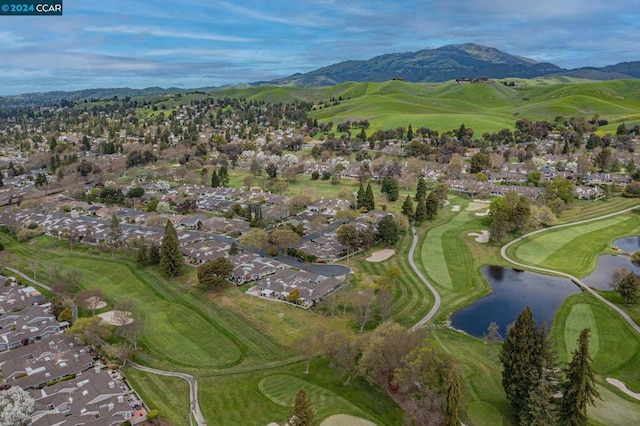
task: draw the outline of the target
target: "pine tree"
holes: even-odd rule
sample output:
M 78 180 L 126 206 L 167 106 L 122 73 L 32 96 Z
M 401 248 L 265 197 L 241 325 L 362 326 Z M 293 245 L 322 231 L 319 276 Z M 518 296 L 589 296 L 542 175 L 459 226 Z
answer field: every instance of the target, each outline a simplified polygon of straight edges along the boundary
M 416 205 L 414 221 L 418 224 L 422 223 L 427 217 L 426 204 L 424 200 L 425 199 L 416 199 L 417 205 Z
M 365 192 L 364 188 L 362 184 L 361 183 L 357 192 L 356 201 L 356 209 L 359 209 L 365 206 Z
M 218 174 L 216 170 L 215 169 L 212 173 L 211 180 L 211 186 L 215 188 L 220 186 L 220 180 Z
M 110 225 L 110 229 L 108 235 L 109 243 L 112 248 L 112 255 L 115 254 L 116 248 L 120 246 L 122 242 L 123 230 L 119 227 L 120 222 L 118 218 L 113 213 Z
M 160 248 L 157 244 L 152 244 L 149 248 L 149 264 L 154 265 L 156 265 L 160 263 Z
M 364 203 L 364 207 L 365 207 L 367 211 L 371 211 L 375 209 L 375 205 L 374 196 L 371 185 L 369 182 L 368 184 L 365 191 Z
M 397 201 L 399 197 L 399 186 L 398 182 L 396 178 L 390 177 L 392 178 L 388 178 L 387 189 L 386 194 L 385 194 L 388 201 L 391 202 Z
M 179 243 L 176 232 L 170 220 L 167 220 L 165 230 L 160 249 L 160 265 L 163 272 L 167 277 L 174 277 L 180 274 L 182 265 L 182 255 L 180 251 Z
M 143 241 L 138 248 L 137 252 L 136 253 L 136 262 L 139 267 L 143 267 L 147 265 L 149 262 L 149 251 L 147 246 Z
M 546 374 L 543 374 L 538 381 L 533 389 L 531 390 L 527 399 L 527 406 L 520 419 L 521 426 L 547 426 L 557 424 L 558 412 L 554 396 L 555 392 L 553 384 L 549 379 Z
M 294 410 L 292 414 L 291 419 L 289 423 L 293 426 L 309 426 L 313 424 L 314 413 L 309 399 L 307 393 L 304 389 L 301 389 L 296 396 L 294 406 Z
M 414 136 L 412 126 L 413 125 L 409 124 L 407 132 L 407 140 L 411 142 Z
M 574 426 L 581 426 L 587 424 L 587 405 L 594 405 L 595 399 L 600 397 L 595 385 L 594 373 L 591 367 L 591 358 L 589 354 L 589 340 L 590 328 L 585 328 L 581 333 L 578 339 L 578 348 L 574 351 L 572 360 L 565 370 L 566 381 L 562 387 L 563 393 L 560 410 L 560 419 L 562 424 Z
M 427 189 L 426 182 L 421 176 L 418 180 L 415 199 L 417 200 L 421 199 L 424 200 L 426 197 Z
M 227 166 L 224 164 L 222 165 L 221 165 L 219 169 L 218 174 L 220 185 L 220 186 L 225 187 L 227 187 L 229 183 L 229 179 Z
M 414 215 L 414 209 L 413 202 L 410 195 L 407 195 L 404 202 L 403 203 L 401 212 L 410 219 L 412 219 Z
M 501 362 L 503 366 L 502 383 L 507 397 L 516 416 L 520 417 L 524 412 L 529 394 L 539 380 L 539 352 L 536 347 L 540 340 L 530 307 L 526 307 L 520 314 L 508 333 L 499 356 Z
M 445 426 L 458 426 L 460 422 L 458 416 L 460 397 L 461 393 L 460 388 L 460 378 L 457 370 L 454 366 L 449 372 L 448 383 L 446 389 L 445 423 Z
M 379 223 L 378 226 L 377 237 L 387 246 L 392 246 L 398 241 L 399 237 L 399 228 L 392 215 L 387 214 Z
M 426 216 L 427 220 L 433 220 L 437 215 L 439 203 L 438 195 L 432 190 L 428 195 L 425 202 Z

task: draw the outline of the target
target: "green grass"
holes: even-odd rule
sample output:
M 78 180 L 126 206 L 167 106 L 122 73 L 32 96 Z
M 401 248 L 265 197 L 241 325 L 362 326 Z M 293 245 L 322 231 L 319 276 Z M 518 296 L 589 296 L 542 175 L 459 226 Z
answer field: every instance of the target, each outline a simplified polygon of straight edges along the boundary
M 599 255 L 605 253 L 614 239 L 625 236 L 637 234 L 640 230 L 640 223 L 635 212 L 622 215 L 574 226 L 567 227 L 542 233 L 532 236 L 510 248 L 507 253 L 516 260 L 527 264 L 539 266 L 572 274 L 579 277 L 587 276 L 594 268 Z
M 156 409 L 160 411 L 160 416 L 172 425 L 179 425 L 188 424 L 186 420 L 189 418 L 189 387 L 186 381 L 179 378 L 163 376 L 147 373 L 134 369 L 130 367 L 126 367 L 124 372 L 127 379 L 133 387 L 140 395 L 150 409 Z

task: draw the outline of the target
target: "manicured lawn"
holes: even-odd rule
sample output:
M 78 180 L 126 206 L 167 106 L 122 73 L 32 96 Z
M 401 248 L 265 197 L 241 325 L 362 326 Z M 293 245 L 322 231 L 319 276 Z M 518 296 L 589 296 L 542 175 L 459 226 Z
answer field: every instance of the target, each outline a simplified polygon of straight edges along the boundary
M 640 223 L 635 212 L 582 224 L 545 232 L 532 236 L 510 248 L 508 254 L 515 259 L 527 264 L 534 265 L 569 273 L 579 277 L 587 276 L 594 268 L 598 255 L 605 253 L 610 246 L 612 241 L 620 237 L 637 234 L 640 232 Z
M 157 409 L 160 413 L 160 417 L 166 420 L 172 425 L 181 425 L 186 424 L 189 417 L 189 386 L 185 380 L 178 378 L 157 375 L 144 372 L 134 369 L 130 367 L 126 367 L 124 372 L 127 379 L 134 388 L 148 405 L 150 409 Z

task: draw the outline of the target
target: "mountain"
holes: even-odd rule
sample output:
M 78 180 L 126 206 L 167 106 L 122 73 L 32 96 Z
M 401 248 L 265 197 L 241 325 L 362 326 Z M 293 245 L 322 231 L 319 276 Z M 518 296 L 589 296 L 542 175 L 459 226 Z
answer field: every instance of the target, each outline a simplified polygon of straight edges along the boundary
M 469 44 L 449 45 L 434 49 L 428 49 L 415 52 L 399 53 L 381 55 L 368 60 L 351 60 L 324 67 L 304 74 L 298 73 L 288 77 L 267 82 L 258 82 L 253 85 L 272 85 L 306 87 L 318 87 L 334 85 L 349 81 L 364 82 L 379 82 L 394 79 L 401 79 L 411 82 L 440 82 L 462 78 L 506 78 L 510 77 L 525 78 L 532 78 L 551 75 L 566 75 L 603 80 L 623 78 L 640 78 L 640 62 L 630 62 L 599 68 L 584 68 L 573 70 L 567 70 L 550 63 L 539 63 L 531 59 L 509 54 L 494 48 L 468 43 Z

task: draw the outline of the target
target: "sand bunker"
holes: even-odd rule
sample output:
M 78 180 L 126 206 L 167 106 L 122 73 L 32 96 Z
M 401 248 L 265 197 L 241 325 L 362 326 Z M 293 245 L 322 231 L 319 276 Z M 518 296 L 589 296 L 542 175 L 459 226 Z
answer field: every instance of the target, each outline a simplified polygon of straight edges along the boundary
M 338 414 L 330 416 L 321 422 L 320 426 L 376 426 L 376 424 L 368 420 L 358 417 L 350 415 L 344 414 Z
M 452 211 L 455 212 L 459 212 L 461 210 L 461 206 L 459 205 L 452 205 Z
M 381 262 L 388 259 L 396 253 L 393 249 L 384 249 L 375 252 L 370 255 L 366 260 L 370 262 Z
M 616 379 L 610 378 L 606 378 L 607 382 L 621 390 L 624 393 L 629 396 L 638 400 L 640 400 L 640 393 L 637 393 L 632 391 L 628 389 L 624 383 Z
M 116 319 L 118 315 L 114 313 L 121 312 L 128 317 L 125 323 L 126 324 L 133 322 L 133 319 L 130 312 L 122 311 L 110 311 L 97 315 L 105 322 L 111 325 L 118 326 L 123 325 L 121 321 Z
M 94 296 L 85 300 L 85 306 L 89 309 L 101 309 L 107 306 L 107 303 Z
M 486 209 L 486 211 L 482 212 L 476 212 L 475 215 L 478 216 L 482 217 L 485 216 L 489 215 L 490 211 L 490 209 Z
M 472 200 L 474 201 L 470 203 L 467 208 L 468 211 L 477 211 L 482 210 L 487 208 L 490 203 L 489 201 L 476 200 Z
M 474 232 L 466 234 L 469 236 L 475 237 L 475 241 L 481 243 L 488 243 L 489 241 L 490 235 L 489 231 L 483 229 L 480 233 Z

